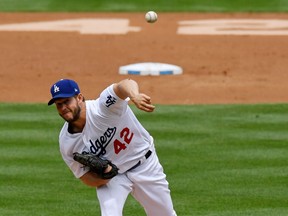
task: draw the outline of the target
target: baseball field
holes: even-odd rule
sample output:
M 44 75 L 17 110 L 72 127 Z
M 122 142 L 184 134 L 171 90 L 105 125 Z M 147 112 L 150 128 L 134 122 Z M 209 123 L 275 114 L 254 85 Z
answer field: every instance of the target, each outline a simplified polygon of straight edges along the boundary
M 71 78 L 77 80 L 86 99 L 97 98 L 101 90 L 109 84 L 128 77 L 139 81 L 141 90 L 151 96 L 156 108 L 155 113 L 143 113 L 131 105 L 137 116 L 154 137 L 158 154 L 168 179 L 177 216 L 288 216 L 288 132 L 288 81 L 287 76 L 288 38 L 288 1 L 278 0 L 223 0 L 219 1 L 203 0 L 140 1 L 126 0 L 109 1 L 43 0 L 0 0 L 0 86 L 2 91 L 0 95 L 0 136 L 1 144 L 0 189 L 0 215 L 11 216 L 28 216 L 101 215 L 94 189 L 86 186 L 74 177 L 61 158 L 58 145 L 58 135 L 63 123 L 53 106 L 48 108 L 50 84 L 61 78 Z M 148 61 L 176 64 L 183 68 L 183 75 L 141 76 L 119 75 L 118 68 L 123 65 Z M 130 196 L 124 208 L 124 216 L 145 216 L 144 209 Z M 155 10 L 160 18 L 155 24 L 145 23 L 144 16 L 147 10 Z M 83 22 L 89 20 L 97 21 L 98 25 L 90 27 Z M 208 28 L 194 29 L 203 26 L 203 20 Z M 106 25 L 112 25 L 107 33 Z M 70 24 L 58 23 L 64 20 Z

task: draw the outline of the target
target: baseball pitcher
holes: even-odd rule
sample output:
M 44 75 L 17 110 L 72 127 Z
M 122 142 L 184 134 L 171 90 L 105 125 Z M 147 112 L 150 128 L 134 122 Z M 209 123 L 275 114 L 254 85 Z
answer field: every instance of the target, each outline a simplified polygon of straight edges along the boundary
M 126 199 L 130 193 L 143 207 L 148 216 L 176 216 L 173 206 L 165 174 L 156 154 L 153 138 L 137 119 L 127 103 L 131 100 L 141 111 L 151 112 L 156 108 L 152 105 L 150 97 L 145 94 L 139 92 L 138 84 L 129 78 L 109 86 L 100 94 L 99 98 L 92 100 L 86 100 L 80 90 L 78 85 L 75 81 L 68 79 L 62 79 L 53 84 L 50 90 L 52 98 L 47 105 L 55 104 L 57 110 L 59 114 L 65 121 L 59 136 L 60 149 L 63 159 L 77 179 L 78 178 L 85 184 L 96 188 L 97 196 L 100 204 L 102 216 L 121 216 Z

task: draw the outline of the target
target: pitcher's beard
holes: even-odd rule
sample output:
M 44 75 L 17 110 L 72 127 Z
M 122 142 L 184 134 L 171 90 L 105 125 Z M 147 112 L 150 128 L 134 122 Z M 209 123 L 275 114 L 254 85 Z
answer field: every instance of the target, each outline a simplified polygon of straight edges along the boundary
M 71 110 L 70 113 L 72 113 L 72 118 L 68 118 L 70 119 L 63 117 L 65 116 L 61 115 L 62 118 L 69 123 L 72 123 L 76 121 L 80 118 L 81 108 L 80 106 L 77 106 L 77 110 L 76 108 L 73 112 Z

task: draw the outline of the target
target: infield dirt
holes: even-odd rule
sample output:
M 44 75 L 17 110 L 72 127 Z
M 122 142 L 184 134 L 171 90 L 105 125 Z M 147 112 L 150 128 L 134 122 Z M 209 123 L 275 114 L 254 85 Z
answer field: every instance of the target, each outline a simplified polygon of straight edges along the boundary
M 122 35 L 98 35 L 88 34 L 84 35 L 77 32 L 48 32 L 0 31 L 0 59 L 0 70 L 1 102 L 47 102 L 50 98 L 49 90 L 52 83 L 62 78 L 73 78 L 79 83 L 82 92 L 87 99 L 98 97 L 100 91 L 108 85 L 125 78 L 131 78 L 137 80 L 140 85 L 140 90 L 150 95 L 154 104 L 214 104 L 237 103 L 275 103 L 288 102 L 288 40 L 287 36 L 269 36 L 245 35 L 241 36 L 221 35 L 182 35 L 176 34 L 180 21 L 185 20 L 210 19 L 245 19 L 288 19 L 288 14 L 226 14 L 158 13 L 159 19 L 156 24 L 148 24 L 144 18 L 145 13 L 84 13 L 21 13 L 1 13 L 0 18 L 0 25 L 8 24 L 82 18 L 117 18 L 130 20 L 129 26 L 141 27 L 141 31 L 132 31 Z M 180 65 L 184 71 L 183 75 L 149 76 L 135 76 L 118 75 L 119 66 L 141 62 L 159 62 Z

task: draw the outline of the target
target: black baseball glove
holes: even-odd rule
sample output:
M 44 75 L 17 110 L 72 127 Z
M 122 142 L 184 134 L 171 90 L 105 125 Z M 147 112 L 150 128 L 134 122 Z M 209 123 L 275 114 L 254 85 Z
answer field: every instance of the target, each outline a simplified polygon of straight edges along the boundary
M 118 174 L 118 170 L 117 166 L 112 163 L 110 162 L 112 161 L 102 159 L 97 156 L 90 153 L 85 153 L 83 154 L 75 152 L 74 154 L 73 152 L 73 159 L 78 162 L 90 168 L 90 171 L 97 173 L 101 178 L 106 179 L 110 179 L 117 175 Z M 112 168 L 110 171 L 105 173 L 105 171 L 108 166 L 109 164 Z

